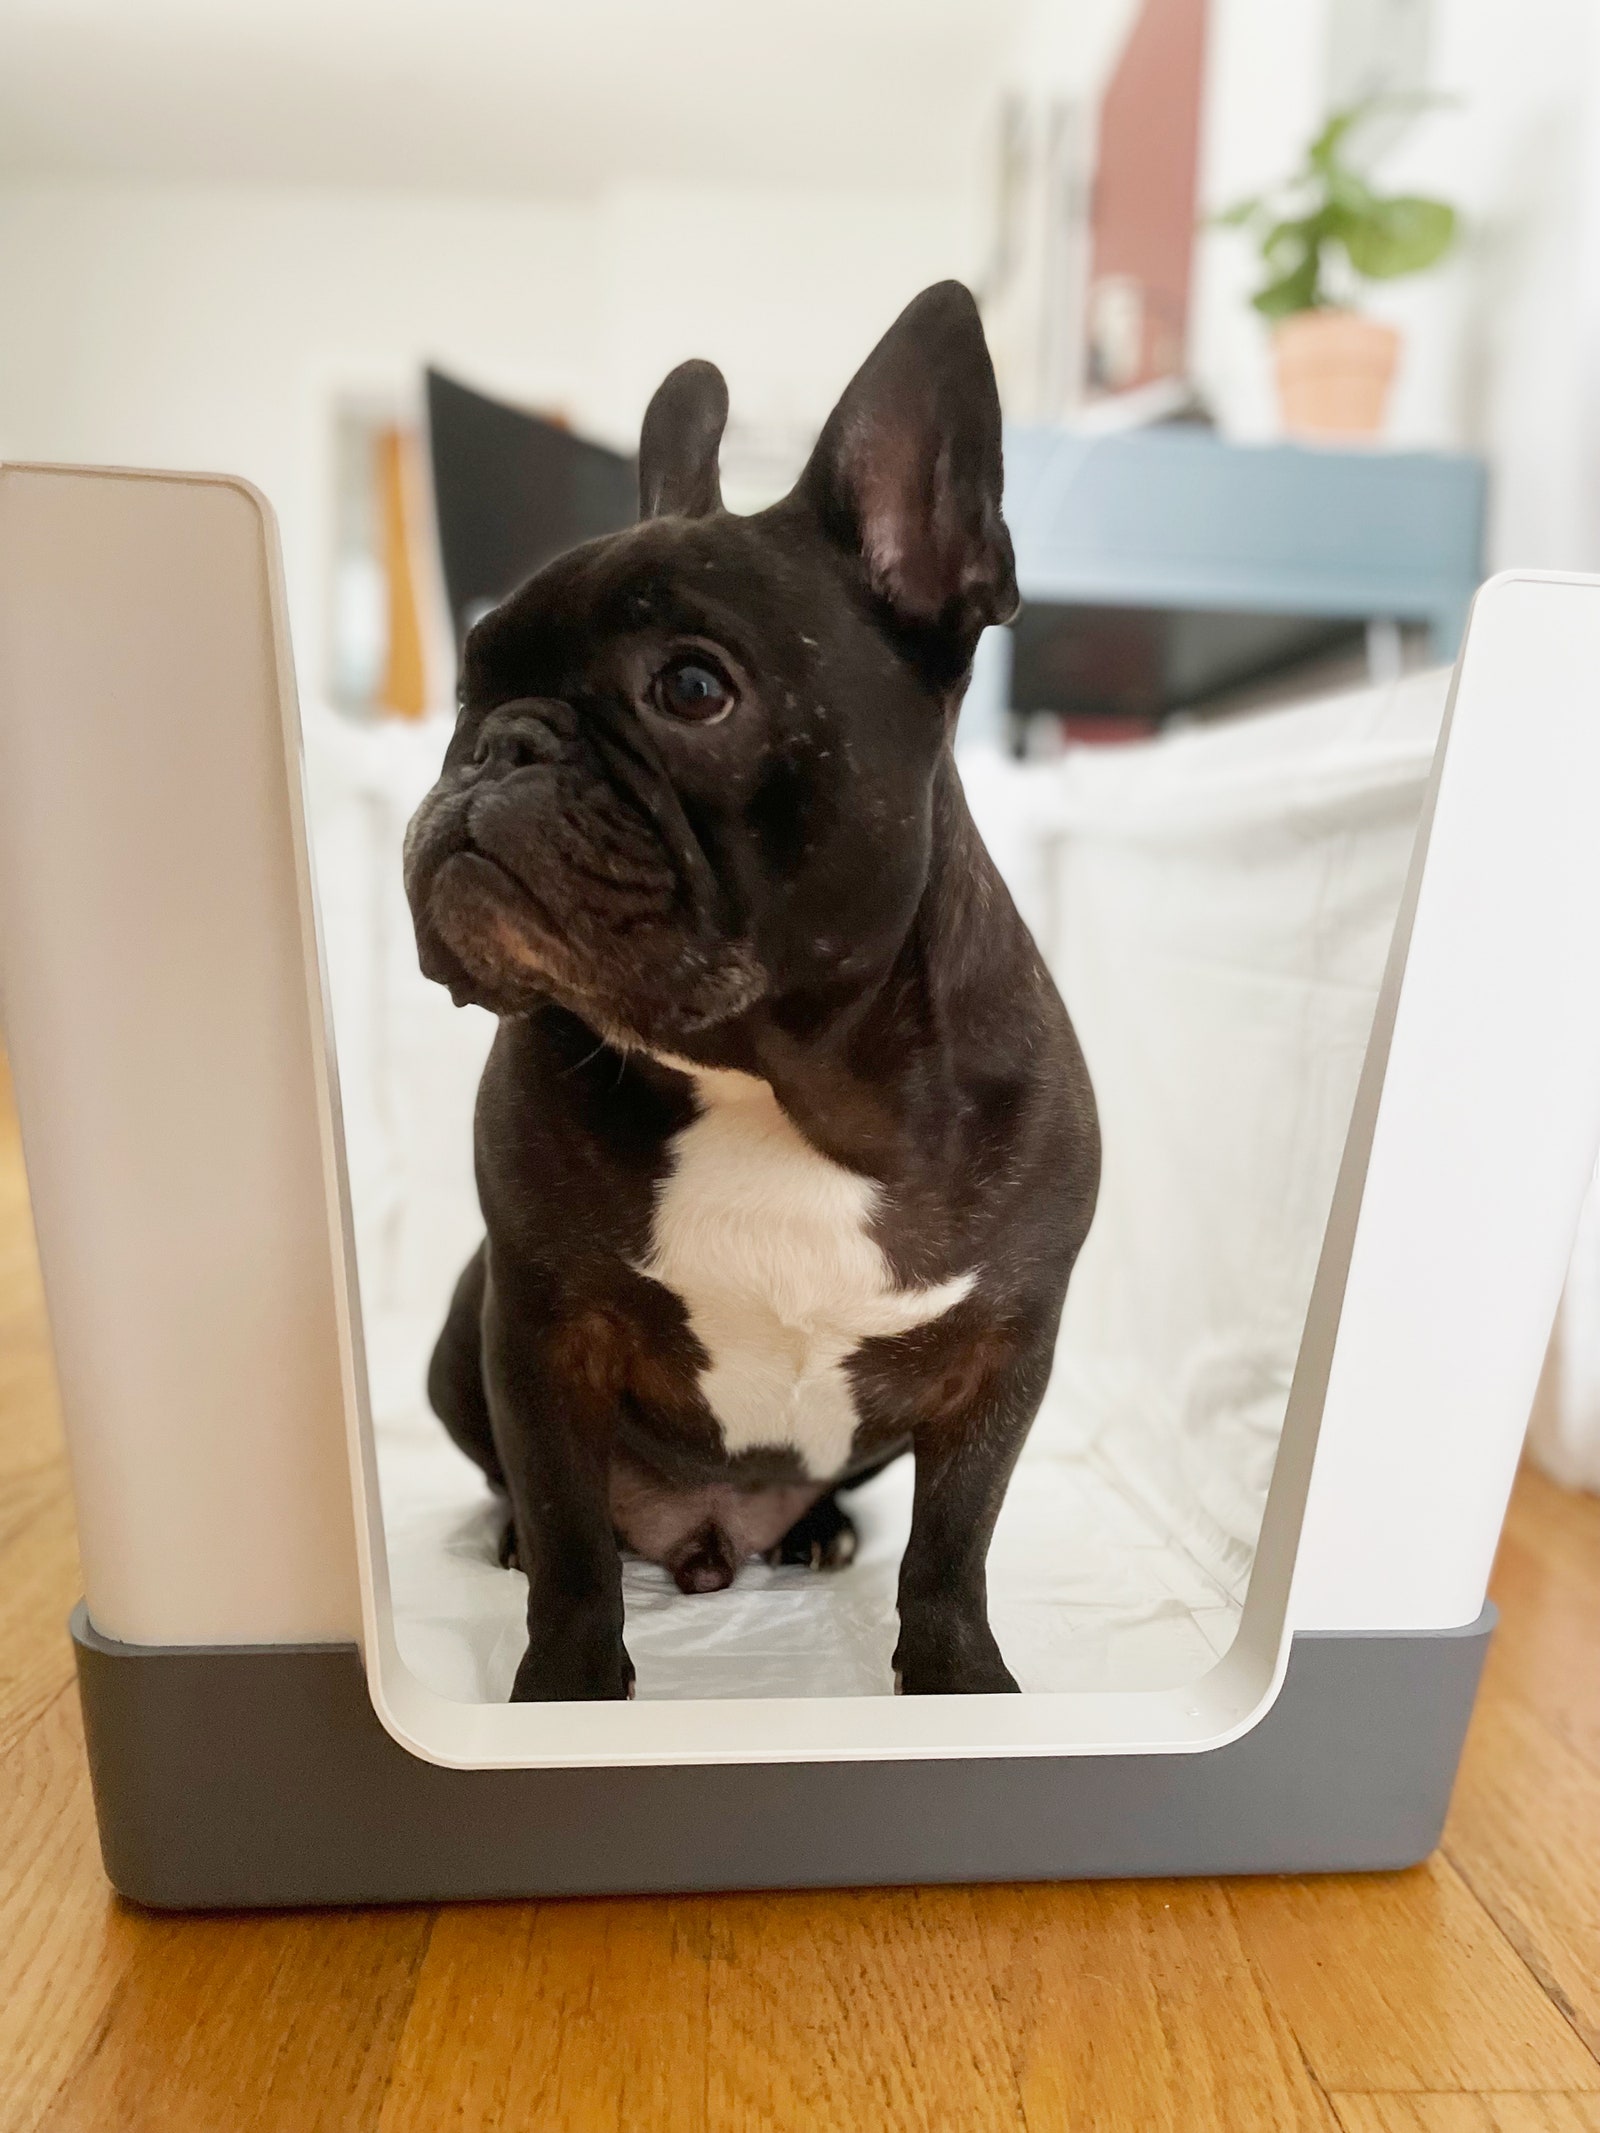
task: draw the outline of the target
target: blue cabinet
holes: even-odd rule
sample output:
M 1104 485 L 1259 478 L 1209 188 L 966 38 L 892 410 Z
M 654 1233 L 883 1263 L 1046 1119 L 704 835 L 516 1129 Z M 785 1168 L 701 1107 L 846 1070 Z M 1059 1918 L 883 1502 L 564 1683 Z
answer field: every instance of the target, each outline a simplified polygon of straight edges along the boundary
M 1486 482 L 1483 462 L 1467 455 L 1230 443 L 1203 429 L 1174 426 L 1099 438 L 1051 428 L 1014 428 L 1006 432 L 1006 508 L 1024 600 L 1074 605 L 1389 621 L 1427 625 L 1438 658 L 1454 658 L 1473 593 L 1481 579 Z M 986 642 L 974 684 L 973 714 L 991 717 L 1007 701 L 1008 647 Z

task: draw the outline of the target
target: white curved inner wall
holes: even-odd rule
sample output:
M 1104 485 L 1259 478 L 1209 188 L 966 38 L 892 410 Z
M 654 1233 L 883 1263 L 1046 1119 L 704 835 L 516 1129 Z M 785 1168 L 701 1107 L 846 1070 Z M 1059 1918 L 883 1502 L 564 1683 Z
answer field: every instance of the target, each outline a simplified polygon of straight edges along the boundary
M 1154 742 L 1026 766 L 979 754 L 963 762 L 972 805 L 1060 981 L 1096 1079 L 1106 1148 L 1102 1203 L 1070 1293 L 1056 1375 L 998 1528 L 990 1569 L 992 1617 L 1013 1670 L 1030 1691 L 1156 1690 L 1197 1681 L 1229 1647 L 1237 1625 L 1332 1191 L 1449 680 L 1445 672 Z M 480 1232 L 470 1165 L 470 1106 L 492 1024 L 419 978 L 399 878 L 399 836 L 443 754 L 444 726 L 356 728 L 308 705 L 305 716 L 321 914 L 332 986 L 397 1645 L 417 1680 L 453 1701 L 501 1700 L 520 1652 L 523 1581 L 494 1564 L 496 1511 L 479 1478 L 427 1413 L 420 1376 L 456 1273 Z M 628 1637 L 644 1698 L 888 1694 L 895 1572 L 910 1505 L 905 1462 L 855 1498 L 864 1546 L 845 1573 L 747 1568 L 730 1592 L 684 1598 L 653 1565 L 627 1566 Z

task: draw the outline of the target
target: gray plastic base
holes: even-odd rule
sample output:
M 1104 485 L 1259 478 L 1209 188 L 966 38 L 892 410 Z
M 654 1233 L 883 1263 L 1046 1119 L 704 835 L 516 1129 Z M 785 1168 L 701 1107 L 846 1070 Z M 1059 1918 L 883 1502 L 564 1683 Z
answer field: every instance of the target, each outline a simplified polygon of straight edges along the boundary
M 1256 1727 L 1231 1745 L 1204 1753 L 455 1772 L 418 1760 L 392 1741 L 375 1717 L 354 1646 L 143 1649 L 101 1638 L 79 1605 L 72 1624 L 103 1858 L 114 1887 L 141 1904 L 174 1908 L 310 1905 L 636 1891 L 1387 1869 L 1417 1863 L 1437 1844 L 1494 1616 L 1491 1607 L 1469 1628 L 1432 1634 L 1302 1635 L 1295 1640 L 1282 1694 Z

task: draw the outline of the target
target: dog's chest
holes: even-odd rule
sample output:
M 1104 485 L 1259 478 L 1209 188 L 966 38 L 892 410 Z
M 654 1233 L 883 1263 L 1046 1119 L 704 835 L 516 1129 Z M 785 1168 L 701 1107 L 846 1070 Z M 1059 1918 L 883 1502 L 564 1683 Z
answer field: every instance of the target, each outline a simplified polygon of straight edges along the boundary
M 677 1294 L 709 1359 L 699 1384 L 731 1454 L 762 1445 L 794 1448 L 809 1475 L 826 1479 L 844 1468 L 858 1419 L 846 1362 L 867 1338 L 902 1334 L 939 1317 L 967 1295 L 975 1278 L 969 1272 L 926 1289 L 901 1289 L 870 1229 L 879 1188 L 813 1150 L 784 1114 L 766 1083 L 740 1073 L 707 1071 L 694 1075 L 701 1114 L 672 1141 L 670 1171 L 657 1192 L 650 1251 L 639 1269 Z

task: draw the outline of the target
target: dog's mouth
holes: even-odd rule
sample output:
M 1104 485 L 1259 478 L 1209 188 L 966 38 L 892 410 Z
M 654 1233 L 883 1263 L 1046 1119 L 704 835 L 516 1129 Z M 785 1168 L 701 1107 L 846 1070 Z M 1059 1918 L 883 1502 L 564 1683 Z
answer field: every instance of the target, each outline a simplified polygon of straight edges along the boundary
M 560 974 L 551 951 L 552 929 L 529 889 L 500 861 L 467 843 L 444 856 L 431 874 L 425 909 L 439 940 L 461 967 L 464 982 L 477 978 L 505 996 L 525 992 L 536 998 L 546 993 Z
M 652 824 L 592 784 L 575 794 L 570 780 L 543 778 L 441 783 L 424 803 L 408 836 L 407 871 L 424 974 L 446 985 L 458 1004 L 480 1004 L 501 1015 L 526 1012 L 553 999 L 616 1042 L 661 1047 L 744 1012 L 766 989 L 750 943 L 711 922 L 686 892 L 672 855 Z

